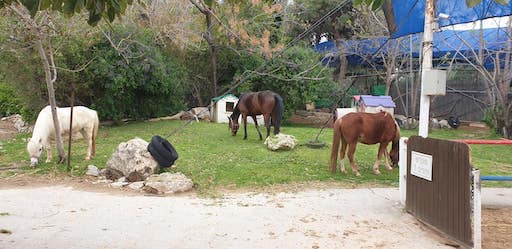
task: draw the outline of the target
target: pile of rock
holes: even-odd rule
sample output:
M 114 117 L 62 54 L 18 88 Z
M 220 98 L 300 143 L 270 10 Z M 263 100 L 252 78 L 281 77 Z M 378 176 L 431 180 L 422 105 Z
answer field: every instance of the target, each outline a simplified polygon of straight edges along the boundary
M 19 133 L 31 132 L 33 128 L 34 127 L 29 126 L 29 124 L 23 121 L 22 116 L 18 114 L 14 114 L 6 117 L 1 118 L 1 121 L 7 122 L 12 124 L 12 125 L 17 131 Z
M 130 188 L 136 190 L 140 190 L 155 194 L 165 194 L 188 191 L 193 187 L 192 181 L 181 173 L 167 173 L 158 174 L 160 168 L 158 164 L 147 150 L 148 142 L 139 138 L 135 138 L 119 145 L 108 161 L 105 169 L 99 171 L 97 167 L 90 165 L 86 174 L 98 177 L 98 180 L 94 183 L 108 183 L 111 187 L 120 188 L 128 186 Z

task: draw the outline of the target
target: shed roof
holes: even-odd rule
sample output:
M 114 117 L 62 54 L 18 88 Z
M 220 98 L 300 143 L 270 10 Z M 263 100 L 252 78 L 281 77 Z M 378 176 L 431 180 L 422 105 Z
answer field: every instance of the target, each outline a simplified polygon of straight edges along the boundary
M 363 95 L 359 95 L 360 100 L 367 106 L 380 106 L 388 108 L 395 108 L 396 106 L 394 102 L 391 97 L 392 96 L 381 96 Z M 353 97 L 357 100 L 359 99 L 355 96 Z
M 228 97 L 233 97 L 237 99 L 239 98 L 234 95 L 230 93 L 227 94 L 221 95 L 222 96 L 213 97 L 211 100 L 211 101 L 216 102 L 220 100 L 221 99 Z

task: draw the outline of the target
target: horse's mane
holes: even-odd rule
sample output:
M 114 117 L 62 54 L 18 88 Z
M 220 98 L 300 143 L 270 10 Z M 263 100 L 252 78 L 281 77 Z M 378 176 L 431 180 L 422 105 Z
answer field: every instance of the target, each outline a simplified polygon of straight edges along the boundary
M 230 118 L 234 120 L 236 119 L 237 121 L 240 115 L 240 112 L 239 105 L 241 101 L 243 96 L 245 95 L 243 94 L 242 94 L 239 99 L 239 100 L 235 106 L 232 113 L 230 117 Z

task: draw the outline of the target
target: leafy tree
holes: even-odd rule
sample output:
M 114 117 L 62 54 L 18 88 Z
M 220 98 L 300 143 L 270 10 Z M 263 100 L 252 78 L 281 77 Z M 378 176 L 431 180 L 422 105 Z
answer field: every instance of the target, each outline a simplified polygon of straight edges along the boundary
M 123 118 L 144 119 L 172 114 L 181 110 L 185 107 L 183 98 L 186 86 L 182 81 L 186 76 L 186 71 L 184 67 L 178 64 L 174 58 L 168 57 L 160 47 L 154 43 L 152 39 L 153 35 L 150 31 L 131 27 L 125 28 L 118 26 L 114 26 L 114 30 L 93 45 L 84 53 L 95 59 L 95 63 L 91 63 L 85 70 L 79 73 L 82 84 L 88 86 L 89 92 L 94 98 L 91 104 L 98 112 L 101 119 L 119 120 Z M 111 43 L 117 44 L 122 50 L 113 49 Z
M 20 3 L 26 7 L 32 17 L 34 17 L 38 11 L 47 10 L 59 11 L 67 16 L 71 16 L 85 9 L 89 13 L 88 22 L 91 25 L 96 25 L 105 15 L 111 23 L 116 17 L 120 17 L 125 11 L 127 6 L 133 2 L 132 0 L 19 0 Z M 18 2 L 18 0 L 0 0 L 0 9 L 9 6 L 14 3 Z
M 45 74 L 45 80 L 47 84 L 48 96 L 51 108 L 55 131 L 55 139 L 59 157 L 59 163 L 63 163 L 66 157 L 65 155 L 60 132 L 60 125 L 56 111 L 55 91 L 53 85 L 57 78 L 57 70 L 55 64 L 53 50 L 51 40 L 52 22 L 50 22 L 51 16 L 47 10 L 52 10 L 59 11 L 69 16 L 81 12 L 82 9 L 86 9 L 89 14 L 88 24 L 95 25 L 100 21 L 103 15 L 106 15 L 110 21 L 113 21 L 116 15 L 119 16 L 125 11 L 127 5 L 131 4 L 131 0 L 89 0 L 86 2 L 82 0 L 22 0 L 18 1 L 12 0 L 0 0 L 0 9 L 7 7 L 15 13 L 24 23 L 27 30 L 31 32 L 34 37 L 33 42 L 39 53 Z

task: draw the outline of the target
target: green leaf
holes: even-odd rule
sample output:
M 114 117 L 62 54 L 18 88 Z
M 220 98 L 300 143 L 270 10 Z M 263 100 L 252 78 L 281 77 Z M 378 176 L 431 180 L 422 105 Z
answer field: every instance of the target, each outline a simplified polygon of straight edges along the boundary
M 68 17 L 73 15 L 75 11 L 76 1 L 78 0 L 65 0 L 62 11 Z
M 39 9 L 39 0 L 23 0 L 22 3 L 29 11 L 31 16 L 35 16 L 35 15 Z
M 471 8 L 481 3 L 483 1 L 481 0 L 466 0 L 466 3 L 467 7 Z
M 371 8 L 374 12 L 375 11 L 382 6 L 383 0 L 374 0 L 372 5 Z
M 51 6 L 52 2 L 51 0 L 41 0 L 39 3 L 39 10 L 43 10 L 47 9 Z
M 116 7 L 112 6 L 108 6 L 107 11 L 108 20 L 111 22 L 113 22 L 115 17 L 116 11 Z
M 53 0 L 52 9 L 53 10 L 58 11 L 62 11 L 62 8 L 63 0 Z
M 76 0 L 76 2 L 74 8 L 74 12 L 76 13 L 80 13 L 84 6 L 84 0 Z
M 97 25 L 97 23 L 101 20 L 102 16 L 101 14 L 98 14 L 92 11 L 90 11 L 89 14 L 88 24 L 91 26 L 93 26 Z
M 362 5 L 360 4 L 364 1 L 362 0 L 354 0 L 353 3 L 354 6 Z
M 509 0 L 494 0 L 495 2 L 501 5 L 508 5 L 509 4 Z

